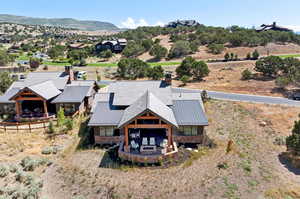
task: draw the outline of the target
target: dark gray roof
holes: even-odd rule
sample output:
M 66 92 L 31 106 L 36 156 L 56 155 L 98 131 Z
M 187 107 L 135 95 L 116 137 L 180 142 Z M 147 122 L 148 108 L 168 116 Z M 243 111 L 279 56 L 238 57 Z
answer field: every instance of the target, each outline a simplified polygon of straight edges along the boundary
M 151 92 L 165 104 L 168 105 L 172 105 L 172 94 L 171 87 L 166 87 L 163 82 L 164 81 L 119 81 L 121 82 L 116 82 L 109 85 L 108 90 L 108 92 L 114 93 L 114 96 L 113 105 L 118 106 L 128 106 L 135 102 L 138 98 L 139 98 L 147 91 Z
M 148 91 L 145 92 L 140 98 L 128 107 L 125 110 L 119 125 L 117 127 L 121 127 L 129 122 L 136 117 L 148 110 L 167 122 L 177 127 L 178 126 L 175 118 L 171 108 L 170 108 L 161 101 L 152 93 Z
M 208 121 L 202 107 L 201 101 L 197 100 L 175 100 L 174 99 L 172 108 L 178 125 L 208 125 Z
M 90 90 L 93 87 L 89 86 L 76 86 L 68 85 L 70 86 L 66 86 L 62 94 L 60 95 L 51 102 L 53 103 L 81 103 L 88 94 Z
M 24 88 L 27 88 L 31 90 L 35 93 L 47 100 L 51 99 L 52 98 L 57 96 L 57 95 L 61 94 L 61 91 L 59 91 L 52 81 L 48 81 L 44 82 L 30 86 Z
M 117 110 L 112 108 L 108 102 L 98 102 L 98 103 L 96 106 L 94 113 L 91 118 L 89 122 L 88 126 L 118 126 L 119 123 L 122 117 L 124 110 Z
M 19 92 L 20 88 L 12 88 L 8 90 L 7 90 L 3 96 L 0 96 L 0 103 L 15 103 L 14 101 L 10 101 L 10 98 Z
M 99 102 L 109 102 L 110 97 L 110 93 L 97 93 L 94 98 L 92 105 L 91 112 L 93 113 L 95 110 L 96 106 L 98 103 Z
M 23 87 L 28 86 L 41 83 L 47 81 L 51 80 L 56 87 L 60 90 L 63 90 L 67 83 L 69 76 L 67 75 L 63 72 L 34 72 L 28 74 L 26 79 L 23 81 L 24 83 Z

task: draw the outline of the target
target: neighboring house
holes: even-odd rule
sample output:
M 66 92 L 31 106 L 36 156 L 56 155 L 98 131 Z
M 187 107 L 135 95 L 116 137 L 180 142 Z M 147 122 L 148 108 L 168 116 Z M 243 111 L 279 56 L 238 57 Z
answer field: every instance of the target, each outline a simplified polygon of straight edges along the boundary
M 95 95 L 98 90 L 98 87 L 95 81 L 73 81 L 72 83 L 66 86 L 62 94 L 60 95 L 51 102 L 52 103 L 56 105 L 56 109 L 57 113 L 60 108 L 64 108 L 65 114 L 66 115 L 72 115 L 78 111 L 80 113 L 89 112 L 91 109 L 94 98 Z
M 114 53 L 121 53 L 127 45 L 127 40 L 125 39 L 114 39 L 110 40 L 106 40 L 99 43 L 95 45 L 96 51 L 100 52 L 106 50 L 110 50 Z
M 93 128 L 94 136 L 96 144 L 120 144 L 119 152 L 119 156 L 124 159 L 140 162 L 157 162 L 163 156 L 176 153 L 177 148 L 177 144 L 199 144 L 203 143 L 206 136 L 204 128 L 208 125 L 208 121 L 206 117 L 200 93 L 189 90 L 172 88 L 169 81 L 122 81 L 113 83 L 108 86 L 106 93 L 100 93 L 96 95 L 91 118 L 88 125 Z
M 201 24 L 199 23 L 195 20 L 176 20 L 178 21 L 174 21 L 167 24 L 166 27 L 172 28 L 183 27 L 181 26 L 191 27 L 198 26 Z
M 78 111 L 83 112 L 90 109 L 94 95 L 98 89 L 95 81 L 89 81 L 83 82 L 74 80 L 74 73 L 71 67 L 66 67 L 64 72 L 37 72 L 29 73 L 26 79 L 17 81 L 13 83 L 3 96 L 0 96 L 0 114 L 11 114 L 15 115 L 15 120 L 20 121 L 46 119 L 52 118 L 56 116 L 58 106 L 70 103 L 68 95 L 69 97 L 70 93 L 75 100 L 71 103 L 85 104 L 82 106 L 75 106 L 73 113 Z M 80 92 L 84 90 L 85 92 Z
M 277 25 L 276 22 L 273 22 L 273 24 L 269 25 L 262 24 L 259 28 L 256 29 L 257 32 L 267 31 L 270 30 L 279 31 L 288 32 L 292 32 L 292 30 L 287 28 L 283 27 Z

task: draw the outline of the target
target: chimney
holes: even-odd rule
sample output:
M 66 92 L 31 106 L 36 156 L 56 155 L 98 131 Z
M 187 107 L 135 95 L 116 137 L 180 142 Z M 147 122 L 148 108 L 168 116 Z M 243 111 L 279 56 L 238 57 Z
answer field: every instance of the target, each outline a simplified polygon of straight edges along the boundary
M 172 74 L 169 72 L 168 71 L 165 75 L 165 80 L 164 80 L 166 85 L 169 86 L 173 85 L 172 84 Z
M 74 77 L 73 66 L 65 66 L 65 72 L 68 76 L 69 75 L 68 85 L 69 83 L 70 85 L 73 80 L 74 82 Z

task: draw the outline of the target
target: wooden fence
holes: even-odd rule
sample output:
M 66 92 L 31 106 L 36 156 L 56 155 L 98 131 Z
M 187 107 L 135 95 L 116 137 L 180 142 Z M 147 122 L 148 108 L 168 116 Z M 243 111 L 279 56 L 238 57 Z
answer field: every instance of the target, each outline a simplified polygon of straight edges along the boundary
M 39 129 L 43 129 L 46 131 L 47 127 L 48 129 L 49 123 L 51 121 L 47 120 L 43 120 L 45 121 L 31 122 L 0 122 L 0 130 L 3 130 L 4 132 L 11 131 L 16 131 L 18 132 L 23 130 L 29 130 L 30 132 L 33 130 Z
M 52 120 L 53 122 L 57 121 L 57 118 L 51 118 L 53 119 L 41 120 L 43 121 L 29 122 L 0 122 L 0 132 L 1 130 L 5 132 L 10 131 L 16 131 L 16 132 L 28 130 L 31 132 L 33 131 L 31 130 L 44 129 L 45 133 L 46 131 L 49 126 L 49 124 Z M 79 111 L 77 111 L 71 116 L 70 116 L 66 118 L 74 119 L 78 116 L 80 116 L 81 115 Z

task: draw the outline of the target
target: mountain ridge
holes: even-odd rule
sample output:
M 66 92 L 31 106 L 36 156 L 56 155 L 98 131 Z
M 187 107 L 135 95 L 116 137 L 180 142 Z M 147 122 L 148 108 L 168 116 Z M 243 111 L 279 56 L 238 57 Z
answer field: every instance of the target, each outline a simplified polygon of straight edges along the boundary
M 109 22 L 105 22 L 92 20 L 80 20 L 72 18 L 48 18 L 32 17 L 22 16 L 7 14 L 0 14 L 0 22 L 13 23 L 29 25 L 39 25 L 52 26 L 69 28 L 73 28 L 81 30 L 92 31 L 119 31 L 120 29 L 115 25 Z

